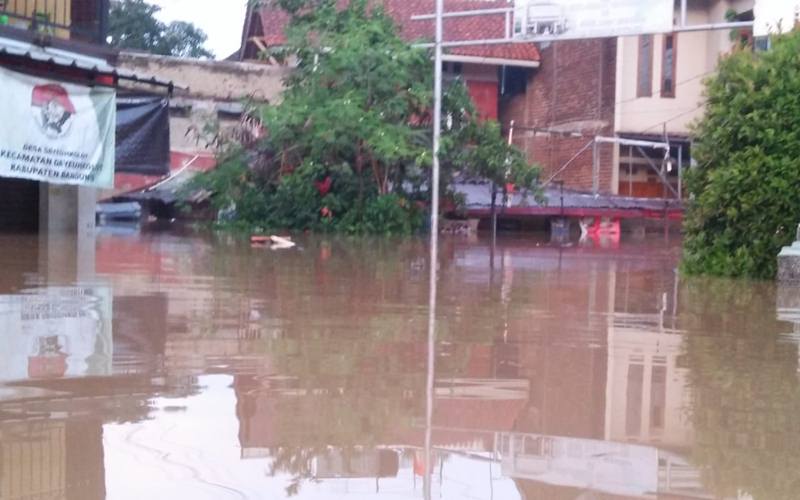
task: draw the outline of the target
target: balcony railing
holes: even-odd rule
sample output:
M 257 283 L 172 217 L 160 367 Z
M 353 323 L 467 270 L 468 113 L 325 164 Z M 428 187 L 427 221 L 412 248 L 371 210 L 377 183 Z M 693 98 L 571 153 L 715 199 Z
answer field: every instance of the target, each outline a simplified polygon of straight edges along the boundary
M 47 36 L 100 44 L 105 43 L 109 5 L 109 0 L 0 0 L 0 26 L 4 26 L 32 31 Z

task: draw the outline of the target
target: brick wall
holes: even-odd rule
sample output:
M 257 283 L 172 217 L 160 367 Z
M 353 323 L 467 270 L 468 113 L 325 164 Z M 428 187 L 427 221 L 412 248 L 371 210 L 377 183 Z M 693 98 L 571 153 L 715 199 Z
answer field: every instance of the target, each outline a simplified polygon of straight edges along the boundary
M 467 80 L 466 83 L 468 91 L 479 114 L 481 120 L 498 120 L 498 82 L 490 82 Z
M 502 99 L 500 107 L 500 120 L 507 127 L 511 119 L 515 121 L 515 143 L 525 151 L 530 161 L 538 163 L 543 167 L 543 179 L 548 179 L 576 154 L 596 135 L 614 135 L 616 57 L 616 39 L 557 42 L 541 48 L 541 67 L 528 75 L 527 88 L 524 93 Z M 554 180 L 565 181 L 565 187 L 591 191 L 593 154 L 590 147 Z M 613 193 L 614 149 L 612 145 L 599 145 L 600 173 L 600 191 Z M 558 133 L 531 130 L 535 129 L 555 129 Z M 572 137 L 567 133 L 579 132 L 583 137 Z

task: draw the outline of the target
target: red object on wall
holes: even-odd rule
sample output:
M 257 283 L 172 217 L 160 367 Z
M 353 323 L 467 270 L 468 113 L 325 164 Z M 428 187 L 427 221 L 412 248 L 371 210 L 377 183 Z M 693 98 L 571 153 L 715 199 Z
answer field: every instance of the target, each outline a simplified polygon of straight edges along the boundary
M 466 81 L 468 91 L 478 111 L 480 120 L 497 120 L 499 107 L 499 88 L 497 82 L 471 81 Z
M 173 174 L 181 170 L 187 163 L 191 161 L 190 170 L 202 172 L 208 171 L 216 167 L 216 159 L 213 153 L 207 152 L 192 153 L 171 151 L 171 174 Z M 142 190 L 164 180 L 164 176 L 152 176 L 128 173 L 115 173 L 115 188 L 109 197 L 121 194 L 134 192 Z

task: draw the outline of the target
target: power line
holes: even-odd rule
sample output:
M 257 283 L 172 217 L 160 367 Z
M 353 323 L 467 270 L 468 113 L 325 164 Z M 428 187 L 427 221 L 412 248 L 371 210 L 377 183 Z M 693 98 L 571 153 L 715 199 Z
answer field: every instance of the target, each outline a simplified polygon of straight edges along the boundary
M 664 125 L 668 123 L 684 116 L 695 112 L 705 107 L 705 101 L 695 108 L 678 114 L 664 121 L 659 122 L 653 125 L 642 130 L 641 132 L 646 132 L 651 130 L 659 126 Z
M 679 82 L 675 84 L 675 88 L 715 73 L 717 70 L 712 70 L 705 72 L 686 79 Z M 658 91 L 654 96 L 648 96 L 636 97 L 616 102 L 615 105 L 619 106 L 620 105 L 636 101 L 640 99 L 653 98 L 662 98 L 662 91 Z

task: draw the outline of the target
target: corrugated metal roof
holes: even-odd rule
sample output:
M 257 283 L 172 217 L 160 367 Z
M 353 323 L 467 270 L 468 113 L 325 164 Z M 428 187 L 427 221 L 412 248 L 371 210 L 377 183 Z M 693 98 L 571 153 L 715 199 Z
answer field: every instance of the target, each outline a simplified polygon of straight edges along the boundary
M 121 79 L 167 87 L 175 87 L 174 82 L 160 79 L 154 76 L 137 74 L 129 71 L 121 70 L 109 64 L 106 60 L 52 47 L 44 47 L 31 43 L 8 38 L 0 37 L 0 54 L 6 54 L 18 57 L 22 57 L 34 61 L 54 64 L 60 66 L 81 69 L 87 71 L 111 75 Z

